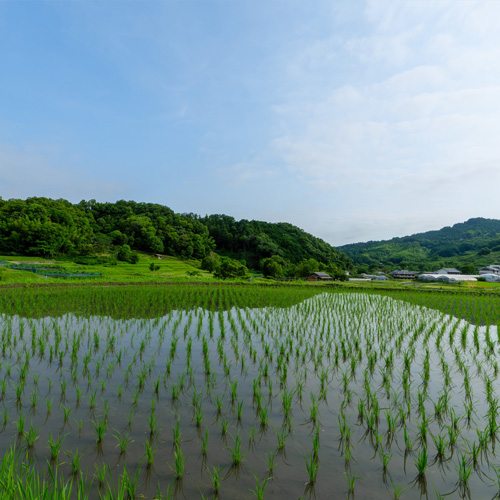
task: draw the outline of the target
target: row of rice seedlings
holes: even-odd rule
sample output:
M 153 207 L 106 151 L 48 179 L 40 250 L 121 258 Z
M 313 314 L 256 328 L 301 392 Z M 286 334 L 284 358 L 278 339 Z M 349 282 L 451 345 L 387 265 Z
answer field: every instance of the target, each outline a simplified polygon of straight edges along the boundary
M 10 341 L 1 369 L 6 385 L 5 401 L 15 397 L 19 426 L 29 403 L 34 418 L 41 411 L 24 397 L 24 382 L 30 379 L 31 364 L 38 370 L 43 362 L 59 380 L 59 400 L 67 401 L 68 382 L 77 396 L 61 406 L 63 423 L 88 404 L 89 420 L 93 427 L 97 446 L 107 440 L 108 425 L 136 440 L 135 418 L 146 413 L 149 430 L 142 460 L 147 470 L 153 467 L 158 450 L 150 439 L 166 438 L 165 430 L 157 425 L 167 411 L 177 415 L 177 427 L 168 441 L 173 443 L 173 479 L 180 480 L 187 460 L 181 449 L 180 413 L 187 405 L 193 408 L 192 426 L 206 436 L 201 455 L 211 457 L 208 439 L 219 425 L 221 438 L 232 436 L 227 446 L 227 462 L 213 467 L 237 466 L 245 460 L 252 447 L 245 451 L 238 427 L 249 420 L 248 411 L 254 412 L 253 420 L 264 442 L 271 427 L 277 440 L 275 451 L 267 450 L 269 470 L 290 437 L 303 445 L 298 433 L 313 432 L 313 452 L 302 451 L 310 487 L 321 477 L 321 458 L 318 429 L 338 397 L 336 427 L 333 438 L 338 440 L 345 459 L 347 478 L 357 478 L 350 469 L 357 446 L 372 446 L 382 463 L 382 478 L 396 468 L 393 447 L 399 448 L 404 434 L 404 454 L 415 454 L 416 477 L 424 478 L 428 466 L 424 459 L 433 441 L 437 455 L 448 461 L 456 454 L 477 459 L 479 445 L 484 456 L 491 452 L 496 434 L 497 406 L 493 382 L 496 376 L 490 344 L 495 352 L 494 329 L 466 328 L 466 324 L 435 312 L 421 310 L 393 300 L 369 295 L 328 294 L 287 309 L 233 309 L 225 312 L 199 309 L 175 312 L 154 320 L 117 321 L 106 318 L 85 319 L 66 316 L 57 320 L 25 320 L 5 318 L 2 327 Z M 488 425 L 475 452 L 468 450 L 471 432 L 461 433 L 460 393 L 451 376 L 451 370 L 463 376 L 467 402 L 467 431 Z M 108 385 L 118 386 L 115 405 L 130 409 L 127 424 L 109 424 Z M 479 381 L 484 384 L 485 401 L 477 398 Z M 12 359 L 22 360 L 17 375 L 12 370 Z M 214 415 L 215 422 L 202 428 L 208 414 Z M 280 432 L 270 422 L 279 418 L 283 424 Z M 55 441 L 49 433 L 51 454 L 62 434 Z M 52 358 L 44 345 L 57 346 Z M 304 401 L 304 388 L 308 388 L 310 404 Z M 25 338 L 26 325 L 31 332 L 31 343 Z M 478 410 L 488 406 L 487 420 Z M 47 400 L 54 388 L 49 378 Z M 444 384 L 435 388 L 433 375 Z M 475 351 L 467 350 L 471 338 Z M 87 379 L 86 388 L 79 388 L 82 380 Z M 475 367 L 478 376 L 467 375 Z M 250 387 L 250 397 L 241 397 Z M 129 439 L 121 450 L 126 454 Z M 447 441 L 435 438 L 447 434 Z
M 227 310 L 233 307 L 246 307 L 257 308 L 269 306 L 276 307 L 289 307 L 324 291 L 317 287 L 291 286 L 252 286 L 219 284 L 172 284 L 155 286 L 131 285 L 129 286 L 115 286 L 111 288 L 113 300 L 109 300 L 110 288 L 81 285 L 70 289 L 45 287 L 29 287 L 13 289 L 0 289 L 0 310 L 9 316 L 18 315 L 27 318 L 57 317 L 72 312 L 82 316 L 94 315 L 132 319 L 139 318 L 162 317 L 166 312 L 185 309 L 201 308 L 205 310 Z

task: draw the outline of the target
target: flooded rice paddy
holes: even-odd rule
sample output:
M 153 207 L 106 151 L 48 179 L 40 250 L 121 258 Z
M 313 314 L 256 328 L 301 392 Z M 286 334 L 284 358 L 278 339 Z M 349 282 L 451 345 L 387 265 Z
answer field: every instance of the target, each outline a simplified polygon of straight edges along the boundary
M 499 499 L 500 462 L 497 454 L 500 410 L 498 373 L 499 333 L 496 326 L 478 326 L 438 311 L 380 295 L 326 292 L 283 307 L 244 307 L 172 309 L 159 317 L 121 319 L 107 315 L 69 313 L 33 318 L 4 313 L 0 317 L 0 448 L 6 450 L 13 445 L 42 472 L 57 466 L 60 476 L 87 484 L 89 498 L 118 498 L 121 489 L 125 498 L 162 498 L 281 499 L 315 498 L 322 499 L 452 498 Z

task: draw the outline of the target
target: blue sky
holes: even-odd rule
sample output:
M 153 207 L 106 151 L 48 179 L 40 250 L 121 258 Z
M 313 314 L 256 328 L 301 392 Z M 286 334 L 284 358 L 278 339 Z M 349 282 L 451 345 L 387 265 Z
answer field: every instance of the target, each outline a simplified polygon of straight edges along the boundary
M 239 218 L 290 222 L 334 244 L 389 238 L 437 228 L 478 216 L 500 218 L 500 41 L 498 1 L 418 0 L 407 1 L 185 0 L 0 0 L 0 195 L 5 199 L 33 196 L 108 201 L 127 199 L 165 204 L 177 212 L 224 213 Z

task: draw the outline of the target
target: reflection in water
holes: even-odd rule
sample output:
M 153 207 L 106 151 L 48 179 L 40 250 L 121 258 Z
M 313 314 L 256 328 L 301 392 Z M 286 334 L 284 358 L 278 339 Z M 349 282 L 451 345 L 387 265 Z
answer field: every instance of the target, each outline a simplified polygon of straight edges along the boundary
M 382 498 L 404 492 L 405 499 L 427 498 L 437 492 L 463 498 L 492 498 L 497 492 L 494 454 L 498 432 L 497 357 L 499 349 L 497 328 L 475 326 L 441 313 L 378 295 L 323 294 L 285 306 L 295 295 L 282 300 L 281 307 L 229 307 L 229 299 L 220 299 L 228 308 L 169 309 L 158 317 L 120 318 L 114 305 L 106 305 L 113 315 L 64 314 L 33 319 L 9 314 L 0 315 L 1 350 L 0 375 L 4 420 L 0 435 L 0 446 L 26 448 L 26 434 L 31 426 L 40 434 L 27 453 L 43 471 L 50 456 L 49 440 L 63 439 L 57 462 L 67 479 L 74 474 L 66 454 L 80 449 L 80 468 L 88 478 L 94 477 L 90 496 L 125 481 L 134 494 L 152 496 L 170 489 L 177 498 L 196 498 L 220 493 L 221 498 L 248 498 L 265 480 L 265 498 Z M 152 295 L 137 296 L 138 304 L 128 310 L 153 311 Z

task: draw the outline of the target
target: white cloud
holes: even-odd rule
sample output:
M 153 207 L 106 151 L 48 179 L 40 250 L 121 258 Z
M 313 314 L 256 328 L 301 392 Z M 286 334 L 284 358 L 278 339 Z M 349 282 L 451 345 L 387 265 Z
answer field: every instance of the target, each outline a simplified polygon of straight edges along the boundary
M 317 209 L 323 212 L 343 212 L 335 220 L 335 224 L 324 222 L 312 212 L 299 217 L 311 228 L 334 244 L 407 234 L 409 229 L 426 230 L 425 223 L 448 225 L 475 216 L 498 216 L 500 209 L 500 198 L 484 195 L 483 187 L 500 184 L 500 143 L 497 136 L 500 118 L 500 48 L 500 33 L 491 19 L 499 19 L 500 2 L 393 2 L 367 1 L 365 15 L 371 29 L 362 36 L 342 40 L 332 37 L 321 40 L 298 51 L 296 59 L 287 64 L 297 84 L 275 109 L 281 128 L 270 143 L 270 149 L 285 162 L 290 173 L 300 179 L 302 189 L 317 197 Z M 429 194 L 423 204 L 422 197 L 426 190 Z

